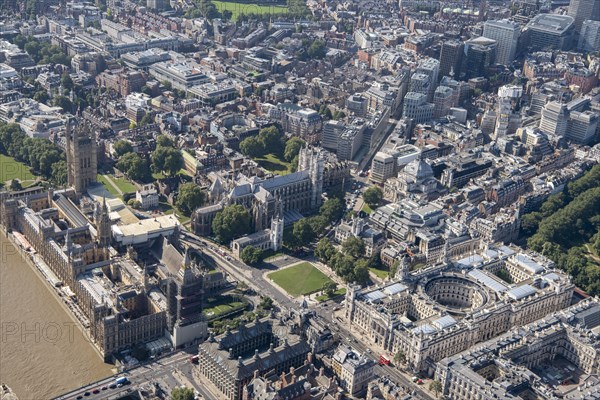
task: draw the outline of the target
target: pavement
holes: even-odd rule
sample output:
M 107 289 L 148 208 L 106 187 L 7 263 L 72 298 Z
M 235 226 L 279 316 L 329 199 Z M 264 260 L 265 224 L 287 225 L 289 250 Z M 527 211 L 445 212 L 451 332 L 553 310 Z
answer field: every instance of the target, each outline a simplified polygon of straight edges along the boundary
M 133 368 L 125 372 L 90 384 L 56 398 L 55 400 L 110 400 L 120 398 L 136 391 L 140 387 L 150 387 L 154 385 L 164 394 L 164 398 L 168 398 L 168 396 L 174 388 L 184 386 L 193 388 L 205 399 L 210 400 L 218 398 L 203 385 L 198 384 L 193 375 L 193 365 L 189 359 L 196 346 L 191 346 L 186 349 L 168 354 L 163 357 Z M 126 377 L 130 383 L 117 387 L 111 388 L 114 384 L 117 377 Z

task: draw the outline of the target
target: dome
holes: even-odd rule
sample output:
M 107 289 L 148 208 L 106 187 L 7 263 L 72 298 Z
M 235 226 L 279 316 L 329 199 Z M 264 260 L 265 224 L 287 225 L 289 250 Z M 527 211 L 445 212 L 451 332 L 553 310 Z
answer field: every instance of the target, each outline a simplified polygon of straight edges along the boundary
M 418 159 L 413 161 L 406 165 L 404 169 L 405 174 L 412 177 L 416 182 L 420 182 L 428 178 L 434 177 L 433 171 L 431 167 L 428 163 L 420 159 Z

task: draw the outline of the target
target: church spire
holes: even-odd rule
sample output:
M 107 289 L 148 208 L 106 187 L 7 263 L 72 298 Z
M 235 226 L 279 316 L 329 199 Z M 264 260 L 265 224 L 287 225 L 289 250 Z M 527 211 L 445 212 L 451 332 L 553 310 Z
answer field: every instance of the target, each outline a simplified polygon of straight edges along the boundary
M 191 267 L 191 258 L 189 250 L 189 246 L 187 249 L 186 247 L 183 263 L 182 268 L 187 269 Z

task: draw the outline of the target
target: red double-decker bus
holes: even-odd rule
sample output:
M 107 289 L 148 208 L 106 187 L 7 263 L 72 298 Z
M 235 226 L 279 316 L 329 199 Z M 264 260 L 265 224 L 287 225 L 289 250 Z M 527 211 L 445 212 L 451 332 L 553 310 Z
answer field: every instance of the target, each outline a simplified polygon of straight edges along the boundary
M 390 365 L 391 361 L 390 358 L 383 354 L 381 354 L 379 360 L 379 365 Z

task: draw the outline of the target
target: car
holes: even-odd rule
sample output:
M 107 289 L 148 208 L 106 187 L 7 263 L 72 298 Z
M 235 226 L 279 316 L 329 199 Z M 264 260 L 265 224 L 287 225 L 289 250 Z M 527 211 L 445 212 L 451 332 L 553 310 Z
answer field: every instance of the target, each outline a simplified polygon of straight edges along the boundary
M 99 389 L 95 389 L 91 392 L 94 394 L 96 394 L 100 393 L 100 390 Z
M 114 384 L 110 384 L 109 387 L 111 389 L 115 389 L 117 387 L 116 384 L 112 383 Z
M 79 395 L 79 397 L 78 395 L 76 399 L 79 400 L 83 399 L 83 396 Z
M 89 392 L 85 392 L 84 395 L 84 396 L 88 397 L 86 396 L 90 396 L 91 393 Z
M 106 386 L 104 386 L 100 389 L 103 391 L 107 390 L 109 388 Z
M 117 388 L 120 388 L 124 386 L 122 385 L 124 384 L 120 383 L 118 385 L 117 383 Z

